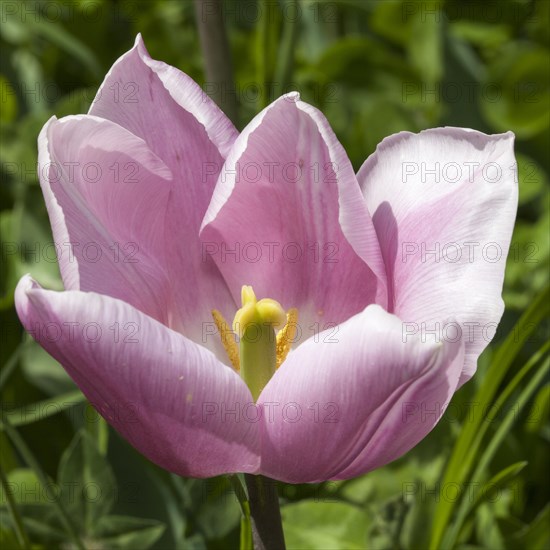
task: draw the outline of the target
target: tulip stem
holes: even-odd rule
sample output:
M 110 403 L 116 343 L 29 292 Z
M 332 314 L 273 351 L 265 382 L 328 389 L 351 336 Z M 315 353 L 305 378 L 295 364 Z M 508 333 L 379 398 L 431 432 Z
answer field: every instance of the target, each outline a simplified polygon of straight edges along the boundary
M 269 66 L 270 62 L 269 47 L 269 30 L 270 16 L 268 12 L 269 7 L 266 0 L 259 0 L 258 5 L 260 16 L 258 20 L 257 31 L 257 57 L 256 61 L 257 67 L 257 83 L 259 87 L 259 106 L 261 110 L 269 104 L 269 90 L 267 89 L 269 85 Z
M 236 126 L 238 123 L 238 107 L 233 76 L 233 71 L 231 59 L 230 46 L 225 26 L 222 0 L 195 0 L 195 13 L 202 51 L 204 55 L 206 83 L 210 85 L 210 96 L 222 109 Z
M 252 537 L 255 550 L 284 550 L 285 546 L 276 481 L 260 475 L 244 474 L 249 497 Z
M 285 5 L 287 15 L 284 19 L 283 32 L 279 48 L 278 63 L 275 78 L 275 85 L 274 96 L 277 97 L 291 91 L 287 87 L 291 79 L 294 63 L 295 47 L 298 34 L 298 15 L 300 7 L 297 0 L 286 0 Z M 288 9 L 292 6 L 292 10 Z

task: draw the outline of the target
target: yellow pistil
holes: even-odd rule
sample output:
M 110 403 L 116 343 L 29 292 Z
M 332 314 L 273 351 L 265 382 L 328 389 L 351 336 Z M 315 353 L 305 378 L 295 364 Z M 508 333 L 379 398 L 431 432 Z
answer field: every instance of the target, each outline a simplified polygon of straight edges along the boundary
M 296 334 L 298 317 L 298 311 L 295 307 L 288 310 L 286 317 L 286 323 L 282 329 L 278 333 L 276 337 L 276 368 L 278 369 L 287 356 L 290 350 Z
M 269 298 L 258 300 L 251 286 L 245 285 L 241 291 L 242 306 L 235 315 L 231 328 L 219 311 L 213 309 L 212 316 L 220 334 L 221 341 L 233 367 L 247 383 L 255 399 L 277 369 L 287 357 L 296 335 L 298 315 L 297 309 L 292 308 L 286 314 L 279 302 Z M 235 340 L 235 333 L 240 339 L 239 345 Z M 275 329 L 280 329 L 276 335 Z
M 258 301 L 251 286 L 243 285 L 241 293 L 242 306 L 237 312 L 234 318 L 233 325 L 233 331 L 241 338 L 242 338 L 248 326 L 255 323 L 260 324 L 267 324 L 274 328 L 282 327 L 286 321 L 286 315 L 280 304 L 275 300 L 268 298 L 262 299 Z
M 253 289 L 252 286 L 248 285 L 243 285 L 241 291 L 241 299 L 243 307 L 244 305 L 249 303 L 256 304 L 257 300 Z
M 218 310 L 212 310 L 212 316 L 219 332 L 222 343 L 232 365 L 236 372 L 240 372 L 239 352 L 239 348 L 234 336 L 234 334 L 229 325 L 222 315 Z

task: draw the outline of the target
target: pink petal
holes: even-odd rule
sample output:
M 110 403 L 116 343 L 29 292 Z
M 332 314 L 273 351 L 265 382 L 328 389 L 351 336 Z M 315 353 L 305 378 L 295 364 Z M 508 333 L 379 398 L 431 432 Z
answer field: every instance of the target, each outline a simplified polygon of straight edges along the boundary
M 238 133 L 230 121 L 217 106 L 192 79 L 180 71 L 161 62 L 151 59 L 139 34 L 133 49 L 122 56 L 113 66 L 99 90 L 90 110 L 90 114 L 112 120 L 143 139 L 173 172 L 174 184 L 165 218 L 166 236 L 165 248 L 170 257 L 169 265 L 174 304 L 179 309 L 183 326 L 177 329 L 213 349 L 219 344 L 219 336 L 202 338 L 201 329 L 203 323 L 212 323 L 211 311 L 216 308 L 231 320 L 236 308 L 229 292 L 214 263 L 199 240 L 200 225 L 209 203 L 222 165 Z
M 174 186 L 171 171 L 143 140 L 113 122 L 86 115 L 50 119 L 39 136 L 39 156 L 40 178 L 57 247 L 61 272 L 66 289 L 92 291 L 122 299 L 150 316 L 200 342 L 204 339 L 201 320 L 211 321 L 207 307 L 234 307 L 225 285 L 215 266 L 205 267 L 205 284 L 211 272 L 210 286 L 197 288 L 186 303 L 178 302 L 176 289 L 197 276 L 183 270 L 176 279 L 171 274 L 171 262 L 174 236 L 165 222 Z M 206 343 L 213 349 L 220 346 L 219 339 L 211 336 Z M 215 298 L 214 303 L 198 302 L 197 294 Z
M 90 108 L 89 113 L 115 122 L 144 139 L 157 154 L 170 166 L 180 166 L 180 170 L 187 171 L 186 165 L 199 165 L 202 160 L 220 160 L 226 157 L 238 134 L 232 123 L 195 81 L 177 69 L 150 57 L 140 34 L 138 34 L 133 48 L 118 59 L 107 74 Z M 210 159 L 203 159 L 206 151 L 214 157 Z
M 513 152 L 513 133 L 490 136 L 471 130 L 455 128 L 442 128 L 422 132 L 416 135 L 404 132 L 385 139 L 360 170 L 358 177 L 375 225 L 386 267 L 390 288 L 390 309 L 409 324 L 407 330 L 428 338 L 453 339 L 462 336 L 466 346 L 466 359 L 461 385 L 475 373 L 477 358 L 493 337 L 504 307 L 501 295 L 505 267 L 517 206 L 516 164 Z M 453 316 L 458 324 L 446 328 L 443 320 Z
M 231 319 L 236 307 L 227 287 L 217 268 L 200 243 L 198 233 L 225 156 L 237 135 L 237 131 L 221 111 L 188 76 L 165 64 L 151 59 L 139 35 L 134 48 L 119 59 L 108 74 L 90 110 L 91 116 L 68 119 L 84 126 L 77 130 L 72 123 L 63 132 L 44 129 L 40 142 L 42 185 L 48 200 L 55 238 L 64 245 L 76 235 L 86 242 L 98 242 L 103 249 L 103 262 L 80 262 L 62 268 L 67 288 L 96 291 L 122 299 L 192 339 L 205 345 L 227 359 L 213 330 L 211 311 L 216 308 Z M 100 166 L 102 176 L 74 206 L 75 193 L 59 191 L 50 180 L 54 178 L 67 188 L 75 182 L 67 181 L 67 173 L 55 174 L 47 167 L 50 162 L 70 164 L 78 162 L 83 166 L 94 163 Z M 139 266 L 107 266 L 107 260 L 120 252 L 109 249 L 118 238 L 130 254 L 139 249 Z M 98 137 L 91 147 L 86 132 L 92 120 L 97 124 L 103 119 L 102 129 L 112 136 L 106 148 Z M 171 185 L 158 185 L 149 168 L 141 169 L 140 156 L 154 160 L 160 179 L 172 179 Z M 65 220 L 67 213 L 77 217 L 73 220 Z M 86 221 L 90 216 L 93 211 L 94 223 Z M 66 256 L 77 252 L 66 248 Z M 134 155 L 135 146 L 142 152 Z
M 155 252 L 161 249 L 165 237 L 164 218 L 172 186 L 170 169 L 147 146 L 142 140 L 112 122 L 84 115 L 67 117 L 59 121 L 53 117 L 44 127 L 39 137 L 39 161 L 40 179 L 58 252 L 60 268 L 66 289 L 92 290 L 123 299 L 158 320 L 166 323 L 168 314 L 167 299 L 159 290 L 167 284 L 168 278 Z
M 423 343 L 418 336 L 404 338 L 402 321 L 373 304 L 332 331 L 327 331 L 309 339 L 291 353 L 260 395 L 258 403 L 263 408 L 261 473 L 280 480 L 297 483 L 350 478 L 379 467 L 397 458 L 417 444 L 437 423 L 455 390 L 463 363 L 463 347 L 460 342 L 440 344 Z
M 203 326 L 210 332 L 212 323 L 211 311 L 218 308 L 228 319 L 233 317 L 236 306 L 216 266 L 201 244 L 199 238 L 199 229 L 213 192 L 223 162 L 238 134 L 232 123 L 217 106 L 189 76 L 162 62 L 151 59 L 139 34 L 134 47 L 115 62 L 100 88 L 89 112 L 117 123 L 143 139 L 171 170 L 174 178 L 174 184 L 165 218 L 166 234 L 165 249 L 170 258 L 168 265 L 174 306 L 179 312 L 170 325 L 196 341 L 218 352 L 219 357 L 227 358 L 219 346 L 219 335 L 203 334 Z
M 208 247 L 235 297 L 239 295 L 241 284 L 251 284 L 259 298 L 270 297 L 280 301 L 285 308 L 298 307 L 302 337 L 307 338 L 312 332 L 342 321 L 374 301 L 385 302 L 385 280 L 384 267 L 373 226 L 350 163 L 343 149 L 322 114 L 312 107 L 300 101 L 297 94 L 289 94 L 276 101 L 259 114 L 243 131 L 237 140 L 222 171 L 209 208 L 203 221 L 201 236 L 204 246 Z
M 16 290 L 16 309 L 25 329 L 55 358 L 62 364 L 89 400 L 117 431 L 150 460 L 164 468 L 183 476 L 208 477 L 235 471 L 256 472 L 259 464 L 259 437 L 257 424 L 241 421 L 240 416 L 230 414 L 253 400 L 247 387 L 233 370 L 220 363 L 212 353 L 119 300 L 97 294 L 77 291 L 54 292 L 41 289 L 29 276 L 24 276 Z

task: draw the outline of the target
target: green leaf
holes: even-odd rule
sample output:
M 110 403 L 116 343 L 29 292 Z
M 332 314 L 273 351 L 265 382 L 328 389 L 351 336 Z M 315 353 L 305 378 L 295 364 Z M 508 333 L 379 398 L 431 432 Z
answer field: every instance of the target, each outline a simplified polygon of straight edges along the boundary
M 366 537 L 369 522 L 365 512 L 356 507 L 346 503 L 338 502 L 330 503 L 311 500 L 305 500 L 300 502 L 283 506 L 281 510 L 286 543 L 289 550 L 307 548 L 313 550 L 345 549 L 349 550 L 365 548 L 367 543 Z
M 396 73 L 408 82 L 416 82 L 416 75 L 407 62 L 387 48 L 383 43 L 368 37 L 356 37 L 350 36 L 336 42 L 325 51 L 315 67 L 318 74 L 322 76 L 325 82 L 333 83 L 339 81 L 355 86 L 369 86 L 370 90 L 382 71 Z M 395 91 L 401 96 L 402 90 L 400 89 Z M 357 67 L 362 67 L 358 72 Z
M 2 391 L 5 385 L 17 367 L 19 363 L 20 358 L 24 349 L 29 344 L 23 343 L 18 345 L 6 362 L 2 367 L 0 374 L 0 391 Z
M 78 390 L 67 393 L 48 399 L 43 400 L 35 403 L 31 403 L 17 409 L 4 411 L 14 427 L 30 424 L 44 419 L 59 413 L 85 401 L 85 396 Z
M 502 532 L 501 531 L 493 510 L 491 506 L 484 504 L 479 510 L 476 520 L 476 533 L 480 543 L 486 548 L 493 550 L 505 550 L 505 540 Z
M 502 470 L 483 485 L 479 491 L 470 511 L 470 514 L 480 505 L 487 501 L 491 502 L 494 496 L 499 494 L 501 489 L 505 487 L 520 474 L 523 469 L 527 466 L 528 462 L 526 461 L 521 461 L 516 463 L 515 463 Z
M 361 110 L 355 114 L 347 124 L 347 130 L 352 133 L 353 138 L 347 150 L 350 157 L 364 158 L 366 154 L 375 150 L 377 145 L 389 134 L 407 130 L 412 131 L 418 130 L 413 117 L 414 115 L 418 119 L 422 109 L 426 109 L 426 105 L 417 109 L 414 114 L 403 106 L 403 104 L 389 99 L 381 94 L 373 94 L 370 98 L 363 100 Z
M 0 74 L 0 88 L 2 95 L 2 100 L 0 103 L 0 125 L 9 124 L 13 122 L 17 115 L 17 101 L 15 92 L 7 78 Z
M 550 415 L 550 384 L 546 384 L 539 392 L 531 408 L 530 412 L 525 421 L 525 430 L 530 433 L 537 434 L 541 432 L 546 424 Z
M 516 375 L 506 387 L 494 404 L 493 411 L 500 411 L 505 403 L 535 366 L 539 367 L 533 376 L 530 376 L 529 381 L 505 416 L 498 428 L 483 450 L 473 473 L 468 479 L 469 483 L 479 484 L 488 468 L 491 461 L 513 425 L 519 414 L 538 387 L 546 375 L 550 361 L 550 357 L 541 363 L 541 359 L 545 357 L 550 347 L 550 340 L 538 351 Z M 463 524 L 472 507 L 470 499 L 462 498 L 456 517 L 441 544 L 441 548 L 446 549 L 453 547 Z M 473 447 L 478 448 L 486 428 L 480 428 L 480 433 Z M 466 479 L 466 476 L 459 478 L 461 482 Z
M 24 374 L 29 381 L 41 390 L 47 394 L 52 395 L 74 391 L 76 386 L 63 367 L 29 336 L 26 344 L 21 354 L 21 368 Z
M 547 526 L 550 524 L 550 504 L 547 504 L 545 507 L 529 525 L 514 536 L 509 548 L 525 548 L 531 550 L 547 550 L 550 546 L 550 531 Z
M 24 548 L 30 550 L 30 540 L 23 524 L 20 508 L 17 502 L 14 494 L 17 486 L 14 482 L 10 482 L 6 476 L 4 469 L 0 466 L 0 483 L 2 490 L 1 496 L 2 498 L 2 505 L 6 507 L 10 517 L 10 523 L 14 530 L 19 544 Z
M 425 1 L 416 5 L 412 2 L 404 0 L 399 1 L 381 2 L 377 3 L 371 19 L 371 24 L 373 31 L 395 43 L 406 48 L 407 56 L 411 66 L 415 68 L 418 75 L 431 87 L 442 78 L 443 72 L 443 62 L 442 31 L 444 18 L 441 12 L 442 2 L 431 0 Z M 367 49 L 366 54 L 372 55 Z
M 14 531 L 7 527 L 2 524 L 0 527 L 0 543 L 2 546 L 2 548 L 13 550 L 17 550 L 21 548 L 19 544 L 16 536 Z
M 172 474 L 160 469 L 153 469 L 148 473 L 155 488 L 159 491 L 166 510 L 171 537 L 177 547 L 181 546 L 181 542 L 185 537 L 185 533 L 188 522 L 187 514 L 181 511 L 183 507 L 177 491 L 174 490 L 173 486 L 170 482 L 173 477 L 178 477 Z
M 2 429 L 6 432 L 14 447 L 28 466 L 34 471 L 43 491 L 47 491 L 52 485 L 48 477 L 42 468 L 40 464 L 26 443 L 15 428 L 11 426 L 10 420 L 4 419 L 0 425 Z M 84 545 L 81 540 L 76 528 L 68 514 L 60 498 L 53 498 L 51 510 L 55 513 L 55 520 L 59 520 L 63 525 L 66 536 L 71 539 L 71 543 L 79 550 L 84 550 Z
M 525 155 L 520 153 L 516 153 L 516 157 L 518 165 L 519 195 L 519 204 L 523 205 L 537 197 L 548 187 L 548 179 L 545 172 L 539 164 L 532 159 Z
M 200 534 L 196 534 L 192 536 L 185 539 L 182 548 L 185 548 L 185 550 L 208 550 L 204 538 Z
M 6 309 L 12 306 L 14 302 L 13 294 L 21 273 L 20 266 L 21 263 L 18 256 L 18 249 L 20 245 L 17 240 L 11 238 L 10 234 L 12 227 L 13 211 L 6 210 L 0 213 L 0 244 L 2 248 L 0 270 L 1 268 L 0 309 Z
M 195 479 L 187 481 L 186 485 L 189 491 L 188 500 L 186 504 L 198 525 L 203 536 L 209 540 L 222 538 L 239 525 L 241 512 L 238 500 L 234 493 L 231 483 L 227 476 L 202 480 Z
M 41 486 L 39 480 L 34 471 L 28 468 L 17 468 L 7 473 L 7 480 L 10 485 L 15 501 L 19 504 L 43 504 L 48 502 L 48 496 Z M 6 505 L 6 498 L 3 492 L 0 495 L 0 505 Z M 56 495 L 51 495 L 52 498 Z
M 405 23 L 409 22 L 412 14 L 404 5 L 404 0 L 398 0 L 389 2 L 385 1 L 377 2 L 370 21 L 370 24 L 373 31 L 383 37 L 399 45 L 405 45 L 410 37 L 409 26 Z M 411 7 L 413 12 L 418 11 L 418 7 L 409 2 L 407 8 Z M 400 21 L 401 25 L 396 25 L 396 21 Z
M 486 78 L 486 69 L 484 64 L 480 59 L 472 45 L 461 38 L 454 33 L 451 32 L 445 35 L 446 45 L 452 55 L 460 65 L 463 70 L 473 77 L 476 83 Z
M 547 24 L 550 19 L 550 3 L 546 0 L 535 0 L 532 7 L 533 9 L 532 13 L 527 22 L 526 26 L 529 35 L 534 41 L 548 45 L 550 42 L 550 25 Z
M 430 498 L 423 494 L 421 489 L 420 494 L 414 496 L 409 505 L 409 509 L 403 523 L 401 531 L 398 535 L 403 548 L 428 548 L 430 531 L 425 527 L 432 522 L 435 509 L 437 505 L 436 498 Z M 417 486 L 426 488 L 439 487 L 434 484 L 427 484 L 420 481 Z
M 17 72 L 18 80 L 23 89 L 31 91 L 32 93 L 25 94 L 26 105 L 29 110 L 35 113 L 43 113 L 45 110 L 45 104 L 39 96 L 40 90 L 44 90 L 44 80 L 43 69 L 38 58 L 30 51 L 24 48 L 18 48 L 12 55 L 12 63 Z
M 422 8 L 418 10 L 411 19 L 411 32 L 407 47 L 409 59 L 423 79 L 430 88 L 442 78 L 443 74 L 443 54 L 442 39 L 443 23 L 444 19 L 440 11 L 442 3 L 438 1 L 429 1 L 427 2 L 422 2 Z M 431 10 L 431 14 L 428 18 L 424 10 Z
M 38 36 L 49 41 L 56 46 L 62 51 L 78 60 L 85 67 L 91 71 L 94 75 L 99 77 L 101 73 L 100 65 L 94 53 L 91 49 L 65 29 L 59 22 L 45 19 L 37 14 L 33 16 L 31 12 L 26 15 L 24 24 L 14 17 L 10 22 L 10 36 L 13 42 L 20 42 L 27 41 L 34 37 Z
M 429 543 L 429 532 L 426 528 L 427 524 L 431 523 L 438 498 L 431 498 L 427 491 L 440 486 L 438 482 L 444 465 L 445 455 L 441 453 L 434 456 L 428 461 L 407 460 L 404 465 L 408 466 L 399 477 L 400 485 L 400 495 L 402 499 L 408 506 L 408 510 L 402 526 L 397 534 L 402 548 L 427 548 Z
M 380 503 L 394 498 L 403 494 L 404 484 L 422 475 L 422 480 L 428 484 L 435 484 L 437 474 L 441 469 L 441 460 L 437 457 L 427 464 L 412 457 L 410 460 L 392 464 L 368 473 L 362 476 L 342 482 L 338 495 L 353 503 L 364 505 L 371 503 Z
M 537 293 L 547 284 L 548 272 L 550 265 L 550 241 L 548 234 L 550 223 L 550 212 L 545 212 L 536 223 L 529 223 L 519 220 L 515 226 L 507 262 L 505 277 L 504 297 L 506 305 L 510 308 L 521 310 L 527 307 Z M 539 201 L 541 206 L 547 204 L 547 197 Z
M 104 543 L 106 548 L 114 549 L 147 550 L 162 536 L 165 529 L 164 524 L 155 520 L 112 515 L 100 519 L 97 534 L 98 538 Z
M 67 511 L 74 521 L 86 535 L 93 537 L 96 533 L 97 526 L 99 519 L 108 514 L 111 509 L 116 497 L 116 480 L 109 464 L 99 452 L 93 439 L 85 431 L 81 430 L 77 434 L 63 455 L 59 464 L 58 483 L 62 489 L 61 497 Z
M 550 123 L 550 83 L 547 77 L 550 67 L 550 52 L 545 48 L 527 43 L 513 42 L 502 48 L 488 69 L 485 85 L 486 93 L 481 94 L 481 109 L 486 118 L 497 131 L 513 130 L 518 137 L 527 139 L 533 137 L 549 127 Z
M 492 51 L 507 43 L 511 39 L 512 30 L 508 25 L 491 23 L 481 21 L 463 20 L 459 20 L 451 23 L 450 28 L 450 33 L 454 36 L 488 52 Z
M 483 383 L 475 394 L 473 401 L 487 406 L 491 404 L 503 380 L 520 350 L 542 320 L 548 315 L 550 308 L 550 286 L 547 286 L 537 297 L 520 319 L 499 348 L 493 359 L 492 363 L 485 375 Z M 465 424 L 453 448 L 442 482 L 442 487 L 452 483 L 463 483 L 467 478 L 476 460 L 483 436 L 489 425 L 482 415 L 478 414 Z M 432 529 L 430 548 L 434 549 L 440 547 L 441 540 L 450 520 L 455 505 L 454 501 L 447 499 L 440 503 L 436 509 Z
M 32 272 L 33 276 L 45 286 L 55 290 L 63 290 L 59 271 L 54 243 L 51 238 L 51 231 L 44 218 L 44 224 L 27 208 L 21 202 L 14 209 L 0 213 L 0 223 L 2 251 L 3 276 L 2 295 L 0 299 L 0 307 L 4 308 L 12 305 L 15 287 L 18 281 L 24 274 Z M 26 166 L 31 165 L 21 163 Z
M 47 548 L 58 548 L 61 542 L 71 544 L 67 534 L 60 524 L 54 506 L 50 504 L 26 504 L 21 506 L 24 526 L 30 537 L 33 542 L 39 542 Z

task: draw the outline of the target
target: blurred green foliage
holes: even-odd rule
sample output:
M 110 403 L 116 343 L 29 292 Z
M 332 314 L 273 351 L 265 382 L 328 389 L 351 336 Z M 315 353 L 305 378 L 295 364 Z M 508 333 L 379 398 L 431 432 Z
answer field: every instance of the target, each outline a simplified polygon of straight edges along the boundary
M 465 126 L 489 133 L 515 131 L 520 203 L 503 292 L 507 308 L 495 340 L 481 358 L 478 375 L 458 392 L 441 423 L 418 447 L 391 465 L 352 481 L 299 486 L 279 484 L 285 530 L 289 548 L 440 548 L 541 549 L 549 547 L 548 402 L 547 362 L 540 348 L 547 337 L 549 244 L 550 102 L 550 3 L 546 0 L 410 0 L 303 0 L 296 5 L 287 1 L 226 0 L 226 18 L 231 46 L 236 85 L 240 127 L 278 94 L 295 89 L 325 113 L 357 169 L 389 133 L 446 125 Z M 184 480 L 157 469 L 111 432 L 84 402 L 61 367 L 23 334 L 13 307 L 13 291 L 20 276 L 28 271 L 47 288 L 62 289 L 49 226 L 36 174 L 36 136 L 49 117 L 86 112 L 103 77 L 116 58 L 129 49 L 140 31 L 152 56 L 178 67 L 206 87 L 192 1 L 186 0 L 26 0 L 1 3 L 0 118 L 1 205 L 0 342 L 2 421 L 0 460 L 25 532 L 36 548 L 176 548 L 238 548 L 240 510 L 228 479 Z M 0 531 L 3 548 L 21 548 L 8 513 L 8 493 L 2 488 Z M 75 498 L 66 491 L 87 484 L 97 492 Z M 28 413 L 37 404 L 50 404 L 50 415 Z

